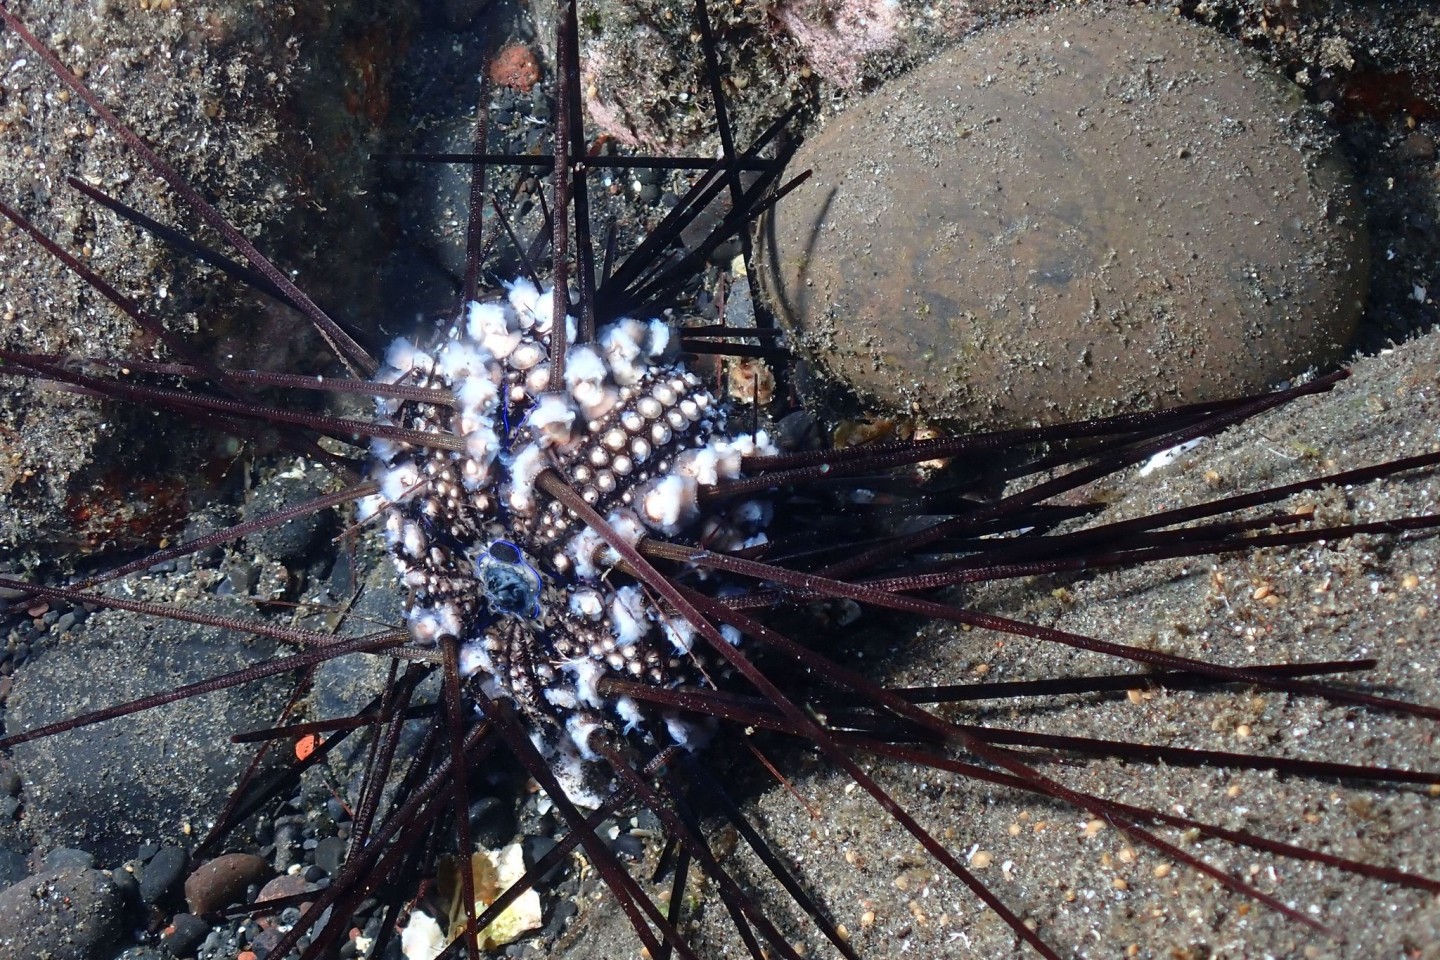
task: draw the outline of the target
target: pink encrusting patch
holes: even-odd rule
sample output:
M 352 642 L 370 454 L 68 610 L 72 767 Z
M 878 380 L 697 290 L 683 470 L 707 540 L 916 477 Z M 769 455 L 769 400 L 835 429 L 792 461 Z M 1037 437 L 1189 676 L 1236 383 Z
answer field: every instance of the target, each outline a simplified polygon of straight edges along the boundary
M 853 85 L 859 78 L 861 65 L 867 56 L 894 48 L 900 41 L 899 27 L 904 14 L 895 0 L 783 0 L 772 9 L 771 14 L 795 40 L 810 67 L 823 78 L 841 87 Z

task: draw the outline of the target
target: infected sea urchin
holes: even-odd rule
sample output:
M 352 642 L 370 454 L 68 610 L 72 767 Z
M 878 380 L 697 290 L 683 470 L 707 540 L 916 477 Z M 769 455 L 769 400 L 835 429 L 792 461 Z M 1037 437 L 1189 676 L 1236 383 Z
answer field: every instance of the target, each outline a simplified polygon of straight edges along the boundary
M 367 939 L 377 956 L 399 951 L 397 928 L 421 929 L 419 895 L 437 876 L 451 895 L 452 955 L 478 955 L 485 927 L 579 848 L 586 874 L 634 930 L 628 945 L 561 933 L 575 954 L 672 956 L 993 955 L 1022 941 L 1030 954 L 1221 955 L 1402 952 L 1434 940 L 1436 882 L 1425 789 L 1440 782 L 1427 730 L 1440 714 L 1405 669 L 1427 630 L 1333 639 L 1322 656 L 1297 644 L 1363 595 L 1435 590 L 1433 562 L 1388 571 L 1380 552 L 1435 524 L 1434 438 L 1386 434 L 1383 454 L 1297 476 L 1264 475 L 1237 438 L 1211 444 L 1207 489 L 1137 509 L 1132 498 L 1101 514 L 1103 488 L 1154 454 L 1263 416 L 1276 444 L 1326 396 L 1359 397 L 1337 374 L 1270 395 L 1039 429 L 814 450 L 713 390 L 681 357 L 709 340 L 721 354 L 775 355 L 768 329 L 678 326 L 708 255 L 781 195 L 771 133 L 736 151 L 721 98 L 714 41 L 703 2 L 695 11 L 724 153 L 692 190 L 632 254 L 594 259 L 590 239 L 587 144 L 581 129 L 576 7 L 561 5 L 550 229 L 519 257 L 531 275 L 483 292 L 478 188 L 463 301 L 431 343 L 391 342 L 383 368 L 137 140 L 134 150 L 250 263 L 247 269 L 202 251 L 311 318 L 351 373 L 321 378 L 220 368 L 166 332 L 161 360 L 64 358 L 11 348 L 0 354 L 15 377 L 196 418 L 248 438 L 263 430 L 338 477 L 336 492 L 63 585 L 5 577 L 0 585 L 42 601 L 98 604 L 268 636 L 301 649 L 226 676 L 4 738 L 7 747 L 241 682 L 286 676 L 353 653 L 383 658 L 388 672 L 349 716 L 291 717 L 247 739 L 309 745 L 280 777 L 247 776 L 194 857 L 211 858 L 240 823 L 359 732 L 365 777 L 345 802 L 349 843 L 326 886 L 250 910 L 307 904 L 296 921 L 256 942 L 273 956 L 319 957 Z M 362 528 L 378 527 L 407 592 L 405 626 L 347 639 L 258 616 L 243 620 L 129 599 L 107 585 L 166 561 L 353 502 Z M 477 872 L 457 866 L 473 850 L 471 803 L 488 767 L 511 755 L 554 807 L 555 841 L 508 891 L 477 904 Z M 1071 627 L 1104 592 L 1126 610 L 1161 596 L 1153 637 Z M 641 815 L 664 843 L 659 865 L 634 871 L 607 842 L 615 819 Z M 295 411 L 271 392 L 306 388 L 374 399 L 378 414 Z M 6 9 L 4 21 L 117 136 L 131 137 Z M 1006 616 L 1006 584 L 1050 583 L 1056 604 Z M 722 193 L 731 205 L 707 239 L 678 254 L 674 244 Z M 1382 679 L 1362 686 L 1313 678 L 1369 668 Z M 784 771 L 785 790 L 759 791 L 764 769 Z M 509 161 L 475 153 L 476 180 Z M 1045 580 L 1116 567 L 1113 580 Z M 1383 917 L 1352 909 L 1357 895 L 1385 904 Z M 582 931 L 604 923 L 603 910 L 580 917 Z M 1428 405 L 1433 383 L 1407 384 Z

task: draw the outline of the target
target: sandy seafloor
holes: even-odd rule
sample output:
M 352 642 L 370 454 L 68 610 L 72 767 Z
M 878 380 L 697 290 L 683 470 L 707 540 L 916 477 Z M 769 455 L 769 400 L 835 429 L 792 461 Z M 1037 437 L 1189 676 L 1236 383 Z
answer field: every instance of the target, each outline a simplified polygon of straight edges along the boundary
M 873 775 L 957 852 L 986 851 L 992 865 L 977 872 L 1067 954 L 1098 956 L 1440 957 L 1440 909 L 1433 897 L 1205 842 L 1192 848 L 1328 923 L 1344 941 L 1311 935 L 1179 868 L 1157 879 L 1162 858 L 1105 829 L 1088 837 L 1083 814 L 929 773 L 877 763 Z M 965 602 L 1089 635 L 1234 663 L 1375 656 L 1381 663 L 1365 680 L 1420 703 L 1440 704 L 1440 584 L 1433 537 L 1403 536 L 1189 562 L 1080 579 L 1029 581 L 977 592 Z M 762 827 L 790 856 L 866 957 L 1026 955 L 1008 931 L 841 776 L 797 754 L 773 750 L 815 818 L 778 786 L 755 791 L 747 805 Z M 1440 445 L 1440 341 L 1432 334 L 1355 362 L 1352 377 L 1327 396 L 1305 400 L 1205 444 L 1161 475 L 1110 482 L 1118 511 L 1134 513 L 1435 449 Z M 1435 875 L 1440 872 L 1440 800 L 1409 789 L 1377 790 L 1251 774 L 1091 763 L 1063 770 L 1066 783 L 1144 806 L 1182 806 L 1200 818 Z M 1436 768 L 1435 724 L 1234 689 L 1218 693 L 1164 693 L 1143 700 L 1070 698 L 1060 702 L 955 712 L 1038 729 L 1242 751 L 1260 747 L 1294 756 Z M 1408 133 L 1401 110 L 1355 133 L 1357 147 L 1381 151 L 1362 185 L 1376 252 L 1399 248 L 1405 269 L 1378 265 L 1370 319 L 1386 329 L 1416 327 L 1435 311 L 1411 293 L 1436 267 L 1434 214 L 1439 183 L 1434 156 L 1402 163 L 1392 155 Z M 95 442 L 91 425 L 115 420 L 64 396 L 45 414 L 16 393 L 5 420 L 6 558 L 14 568 L 56 559 L 39 551 L 25 520 L 46 510 L 24 472 L 36 458 L 65 461 L 46 497 L 64 500 L 66 466 L 112 455 L 133 441 Z M 890 627 L 888 635 L 868 637 L 867 660 L 896 683 L 959 682 L 988 667 L 987 680 L 1112 669 L 1098 658 L 974 632 Z M 225 207 L 264 238 L 275 209 L 292 206 L 274 188 L 290 115 L 259 107 L 217 133 L 169 144 L 216 195 L 249 194 Z M 124 324 L 86 302 L 92 321 L 65 323 L 75 291 L 31 293 L 36 268 L 7 236 L 4 249 L 5 305 L 34 327 L 45 350 L 125 349 Z M 1417 42 L 1395 32 L 1420 22 L 1399 5 L 1361 16 L 1354 5 L 1312 3 L 1294 16 L 1301 52 L 1323 48 L 1328 30 L 1369 47 L 1372 61 L 1400 69 Z M 1440 480 L 1424 477 L 1301 498 L 1330 523 L 1423 512 L 1440 500 Z M 619 958 L 638 952 L 624 920 L 592 882 L 593 897 L 550 955 Z M 8 116 L 5 184 L 41 196 L 25 171 L 44 161 L 44 183 L 67 163 L 113 173 L 116 156 L 69 147 L 41 162 L 17 148 L 62 137 Z M 222 69 L 205 58 L 205 41 L 182 24 L 161 29 L 170 43 L 198 43 L 203 77 L 229 76 L 235 87 L 215 94 L 226 105 L 267 87 L 266 70 L 247 72 L 243 54 Z M 164 59 L 134 55 L 136 87 L 126 90 L 125 112 L 146 112 L 133 97 L 170 90 Z M 931 31 L 899 53 L 866 61 L 861 86 L 920 57 L 941 31 Z M 741 956 L 714 901 L 701 914 L 708 939 L 702 956 Z M 1242 32 L 1259 17 L 1258 5 L 1216 4 L 1222 26 Z M 139 254 L 137 287 L 170 274 L 163 258 L 146 243 Z M 312 240 L 299 255 L 312 272 L 325 263 L 322 241 Z M 976 3 L 952 24 L 957 32 L 981 25 Z M 1434 94 L 1434 79 L 1419 76 L 1414 103 Z M 1435 136 L 1436 119 L 1417 110 L 1419 131 Z M 827 104 L 856 94 L 821 85 Z M 825 945 L 811 932 L 810 955 L 826 955 Z M 761 898 L 787 917 L 787 907 L 768 893 Z M 282 82 L 290 76 L 284 63 L 268 71 Z M 11 80 L 11 112 L 23 88 Z M 32 63 L 27 84 L 45 83 Z M 82 238 L 86 228 L 56 216 Z

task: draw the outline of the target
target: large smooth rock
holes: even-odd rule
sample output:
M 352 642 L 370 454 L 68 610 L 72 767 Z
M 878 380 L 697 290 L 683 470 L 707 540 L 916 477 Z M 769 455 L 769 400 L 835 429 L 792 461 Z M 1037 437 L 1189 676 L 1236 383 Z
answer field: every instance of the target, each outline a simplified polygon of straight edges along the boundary
M 767 229 L 766 284 L 782 316 L 810 356 L 875 409 L 992 425 L 1050 422 L 1254 392 L 1307 367 L 1335 362 L 1355 329 L 1367 290 L 1368 246 L 1362 220 L 1322 123 L 1304 106 L 1297 89 L 1236 44 L 1175 17 L 1141 10 L 1085 8 L 1024 20 L 983 33 L 859 103 L 802 146 L 791 169 L 815 171 L 809 181 L 779 205 Z

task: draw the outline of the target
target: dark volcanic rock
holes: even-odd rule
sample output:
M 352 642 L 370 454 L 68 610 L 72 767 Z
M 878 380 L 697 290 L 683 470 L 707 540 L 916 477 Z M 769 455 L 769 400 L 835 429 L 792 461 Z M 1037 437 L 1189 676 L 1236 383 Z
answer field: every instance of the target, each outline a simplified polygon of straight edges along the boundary
M 180 840 L 186 826 L 217 814 L 250 755 L 248 748 L 228 742 L 234 731 L 268 726 L 285 701 L 289 683 L 260 681 L 24 744 L 13 748 L 14 765 L 24 782 L 26 822 L 41 848 L 76 847 L 91 852 L 100 864 L 120 864 L 131 857 L 138 843 Z M 68 642 L 43 649 L 17 672 L 6 723 L 10 734 L 223 674 L 274 656 L 275 643 L 186 624 L 108 611 L 88 618 Z M 206 608 L 230 614 L 248 609 L 211 604 Z
M 104 960 L 123 931 L 121 894 L 105 874 L 94 869 L 58 869 L 35 875 L 0 892 L 0 955 L 10 960 Z

